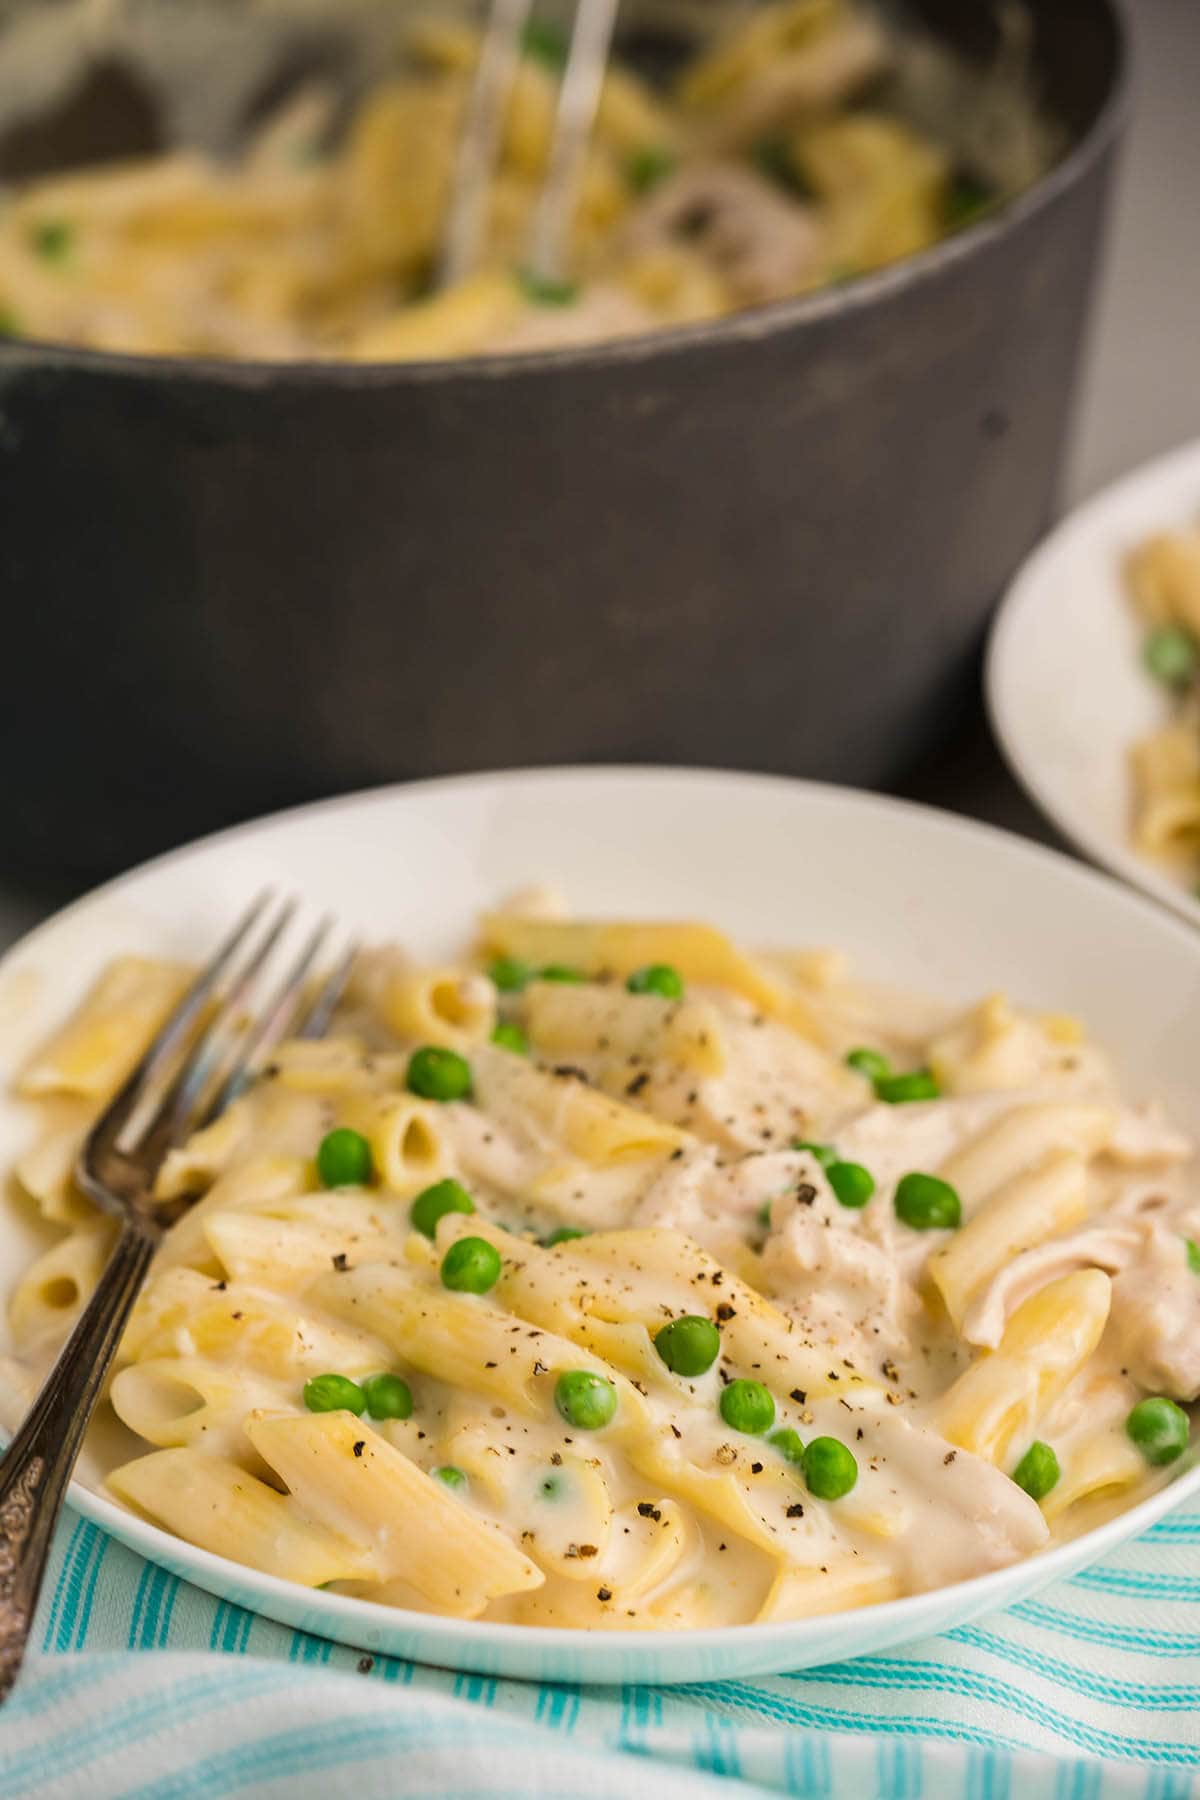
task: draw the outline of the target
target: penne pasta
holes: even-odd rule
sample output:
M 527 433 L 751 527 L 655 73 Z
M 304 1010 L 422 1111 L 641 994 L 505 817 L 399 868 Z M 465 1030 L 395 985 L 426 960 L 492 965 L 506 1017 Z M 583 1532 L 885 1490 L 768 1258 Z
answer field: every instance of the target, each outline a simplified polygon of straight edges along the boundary
M 1060 1105 L 1033 1103 L 1014 1107 L 943 1163 L 939 1173 L 952 1184 L 969 1216 L 987 1196 L 1056 1152 L 1074 1152 L 1083 1156 L 1091 1155 L 1109 1142 L 1117 1121 L 1113 1109 L 1095 1105 Z
M 539 1069 L 520 1057 L 489 1047 L 476 1052 L 471 1065 L 479 1102 L 499 1124 L 534 1131 L 590 1165 L 605 1165 L 659 1154 L 668 1155 L 687 1146 L 689 1135 L 637 1109 L 596 1091 L 569 1069 L 556 1071 Z
M 305 1518 L 292 1499 L 227 1459 L 186 1448 L 160 1450 L 112 1471 L 107 1485 L 117 1498 L 201 1548 L 304 1586 L 318 1587 L 332 1580 L 362 1578 L 370 1564 L 367 1550 Z
M 493 912 L 481 921 L 481 940 L 485 952 L 519 958 L 535 966 L 565 965 L 593 978 L 604 976 L 626 977 L 641 967 L 666 962 L 692 983 L 727 988 L 772 1017 L 784 1017 L 799 1030 L 808 1023 L 804 1001 L 768 975 L 764 968 L 738 949 L 722 933 L 708 926 L 691 924 L 598 924 L 570 921 L 548 921 Z
M 488 1040 L 496 1021 L 496 993 L 491 983 L 482 975 L 451 967 L 428 969 L 403 965 L 390 976 L 377 1003 L 385 1024 L 400 1038 L 462 1047 Z
M 930 1257 L 929 1271 L 959 1332 L 970 1308 L 990 1280 L 1016 1255 L 1084 1219 L 1087 1209 L 1086 1165 L 1080 1156 L 1070 1151 L 1054 1151 L 1029 1172 L 1014 1177 L 995 1189 L 964 1227 Z
M 143 1450 L 108 1476 L 117 1501 L 194 1545 L 299 1584 L 449 1617 L 583 1629 L 658 1631 L 795 1620 L 880 1602 L 1006 1565 L 1151 1488 L 1187 1442 L 1186 1404 L 1200 1392 L 1189 1313 L 1200 1306 L 1192 1243 L 1200 1229 L 1191 1145 L 1153 1109 L 1128 1107 L 1080 1023 L 993 996 L 962 1012 L 859 983 L 828 953 L 757 958 L 707 926 L 573 922 L 555 896 L 525 894 L 482 924 L 492 975 L 449 959 L 426 967 L 394 948 L 367 952 L 327 1040 L 283 1043 L 237 1101 L 165 1160 L 156 1193 L 178 1201 L 121 1342 L 109 1388 L 114 1414 Z M 9 1299 L 20 1389 L 34 1390 L 104 1268 L 112 1231 L 74 1192 L 72 1162 L 102 1089 L 145 1041 L 151 1014 L 186 972 L 129 958 L 27 1067 L 42 1118 L 14 1178 L 48 1243 Z
M 953 1443 L 999 1464 L 1018 1435 L 1033 1438 L 1040 1416 L 1077 1373 L 1096 1348 L 1107 1320 L 1111 1296 L 1111 1279 L 1098 1269 L 1089 1269 L 1049 1283 L 1015 1311 L 995 1352 L 986 1352 L 961 1375 L 944 1396 L 939 1409 L 939 1422 L 944 1435 Z
M 191 973 L 177 965 L 129 955 L 116 961 L 99 977 L 81 1006 L 46 1045 L 27 1063 L 19 1078 L 18 1091 L 32 1097 L 61 1093 L 101 1104 L 116 1092 L 180 998 Z
M 99 1219 L 72 1232 L 38 1257 L 11 1294 L 8 1310 L 9 1326 L 16 1347 L 26 1350 L 56 1348 L 65 1340 L 93 1292 L 106 1265 L 115 1233 L 111 1222 Z
M 554 1058 L 576 1055 L 601 1057 L 618 1068 L 617 1078 L 624 1088 L 630 1079 L 626 1065 L 632 1061 L 644 1065 L 663 1063 L 704 1076 L 723 1074 L 727 1061 L 719 1014 L 711 1004 L 701 1001 L 676 1002 L 651 995 L 632 995 L 608 987 L 537 982 L 528 990 L 523 1010 L 528 1035 L 539 1052 Z
M 1166 705 L 1163 724 L 1130 746 L 1129 762 L 1132 781 L 1131 834 L 1134 845 L 1144 856 L 1163 864 L 1191 888 L 1200 874 L 1200 732 L 1197 721 L 1197 644 L 1200 639 L 1200 532 L 1193 526 L 1189 529 L 1158 532 L 1133 549 L 1126 559 L 1125 573 L 1129 596 L 1145 630 L 1141 654 L 1145 670 L 1162 683 Z
M 288 1417 L 255 1412 L 246 1423 L 247 1434 L 258 1453 L 287 1484 L 297 1509 L 348 1542 L 370 1545 L 369 1560 L 380 1581 L 400 1579 L 424 1595 L 432 1605 L 465 1617 L 477 1616 L 492 1598 L 537 1587 L 542 1580 L 535 1566 L 496 1527 L 477 1517 L 448 1490 L 384 1441 L 342 1413 Z

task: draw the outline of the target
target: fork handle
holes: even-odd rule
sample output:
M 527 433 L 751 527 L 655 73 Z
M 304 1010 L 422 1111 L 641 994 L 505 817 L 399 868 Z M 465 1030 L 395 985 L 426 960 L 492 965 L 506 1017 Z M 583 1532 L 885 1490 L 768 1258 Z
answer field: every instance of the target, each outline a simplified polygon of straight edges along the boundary
M 0 1461 L 0 1702 L 6 1697 L 18 1674 L 31 1629 L 55 1525 L 69 1479 L 123 1331 L 157 1245 L 157 1235 L 133 1219 L 123 1223 L 108 1264 L 25 1419 Z

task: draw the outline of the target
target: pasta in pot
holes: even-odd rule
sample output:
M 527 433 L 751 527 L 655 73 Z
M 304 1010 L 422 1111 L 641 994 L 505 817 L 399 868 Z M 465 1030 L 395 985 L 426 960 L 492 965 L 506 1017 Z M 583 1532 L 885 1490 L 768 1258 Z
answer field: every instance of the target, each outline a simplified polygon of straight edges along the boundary
M 0 200 L 0 333 L 116 351 L 284 359 L 327 357 L 390 361 L 575 344 L 708 319 L 845 280 L 926 247 L 1024 186 L 1033 170 L 1002 181 L 941 143 L 890 88 L 897 45 L 860 0 L 780 0 L 750 12 L 694 55 L 671 84 L 651 84 L 618 58 L 605 81 L 570 234 L 570 281 L 541 282 L 521 269 L 533 210 L 546 171 L 565 44 L 546 22 L 531 25 L 506 116 L 479 268 L 447 288 L 430 291 L 479 44 L 478 29 L 447 17 L 420 20 L 408 30 L 401 69 L 369 91 L 343 131 L 338 94 L 315 85 L 296 94 L 233 163 L 183 149 L 156 159 L 38 178 Z
M 588 922 L 509 909 L 485 915 L 472 957 L 426 970 L 388 949 L 365 954 L 331 1038 L 282 1046 L 248 1092 L 163 1164 L 159 1195 L 199 1194 L 166 1235 L 119 1350 L 110 1405 L 143 1448 L 107 1475 L 116 1499 L 191 1543 L 289 1580 L 400 1607 L 517 1623 L 648 1631 L 795 1619 L 927 1590 L 1028 1556 L 1148 1490 L 1187 1449 L 1187 1404 L 1200 1396 L 1200 1206 L 1192 1147 L 1150 1108 L 1131 1109 L 1074 1021 L 1020 1012 L 996 995 L 961 1016 L 859 983 L 837 958 L 749 955 L 710 926 Z M 61 1344 L 104 1266 L 109 1234 L 70 1189 L 68 1151 L 148 1040 L 186 972 L 142 957 L 113 966 L 23 1073 L 21 1088 L 53 1126 L 16 1175 L 63 1236 L 28 1270 L 9 1303 L 25 1390 Z

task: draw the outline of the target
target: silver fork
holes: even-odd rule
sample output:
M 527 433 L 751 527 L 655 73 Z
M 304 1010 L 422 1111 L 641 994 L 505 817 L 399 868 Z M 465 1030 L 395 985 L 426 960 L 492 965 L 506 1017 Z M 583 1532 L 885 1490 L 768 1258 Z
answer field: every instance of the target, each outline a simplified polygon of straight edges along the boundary
M 252 995 L 297 909 L 265 892 L 254 902 L 197 977 L 85 1141 L 75 1169 L 75 1181 L 99 1208 L 120 1221 L 116 1242 L 100 1281 L 0 1464 L 0 1703 L 16 1680 L 27 1643 L 55 1525 L 70 1475 L 123 1331 L 163 1233 L 189 1204 L 187 1199 L 163 1205 L 153 1199 L 154 1182 L 168 1151 L 218 1115 L 253 1079 L 271 1049 L 286 1036 L 322 1037 L 351 971 L 353 948 L 340 957 L 311 998 L 308 984 L 333 926 L 328 918 L 316 927 L 261 1009 L 250 1011 Z

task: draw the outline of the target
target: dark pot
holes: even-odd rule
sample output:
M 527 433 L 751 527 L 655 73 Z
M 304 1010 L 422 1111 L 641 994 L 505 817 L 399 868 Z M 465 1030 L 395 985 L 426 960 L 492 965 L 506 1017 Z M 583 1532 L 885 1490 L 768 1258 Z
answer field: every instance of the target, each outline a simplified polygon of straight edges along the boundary
M 989 607 L 1050 516 L 1123 103 L 1124 40 L 1109 0 L 1038 0 L 1036 66 L 1046 101 L 1071 132 L 1071 150 L 1034 189 L 1000 215 L 923 255 L 844 289 L 633 343 L 521 358 L 400 367 L 266 366 L 144 360 L 16 344 L 0 348 L 0 578 L 7 603 L 9 662 L 0 736 L 7 776 L 3 826 L 11 865 L 90 875 L 260 808 L 366 783 L 472 767 L 617 758 L 751 766 L 873 784 L 896 776 L 937 738 L 962 695 Z M 950 38 L 986 23 L 984 0 L 927 0 L 921 10 Z

